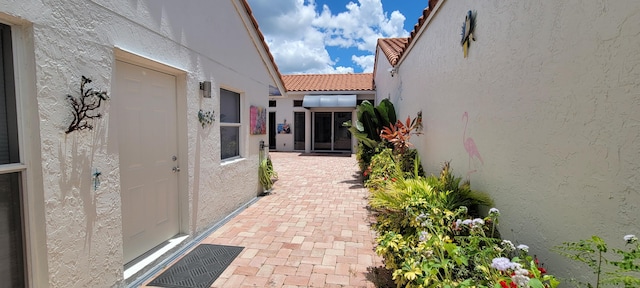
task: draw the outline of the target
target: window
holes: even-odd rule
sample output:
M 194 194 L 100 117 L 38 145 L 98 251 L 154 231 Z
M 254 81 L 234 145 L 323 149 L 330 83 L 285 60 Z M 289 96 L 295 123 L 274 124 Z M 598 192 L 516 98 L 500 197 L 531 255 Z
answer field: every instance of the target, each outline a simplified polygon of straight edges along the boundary
M 294 107 L 302 107 L 303 103 L 303 100 L 294 100 L 293 108 Z
M 220 124 L 221 146 L 221 158 L 222 160 L 234 157 L 240 156 L 240 129 L 241 125 L 240 94 L 238 93 L 223 89 L 220 89 Z
M 276 101 L 274 100 L 269 100 L 269 107 L 276 107 Z
M 21 163 L 19 150 L 16 97 L 14 83 L 11 27 L 0 23 L 0 236 L 0 277 L 7 287 L 25 287 L 24 277 L 25 271 L 23 243 L 22 209 L 21 200 L 23 191 L 22 180 L 24 168 L 19 171 L 15 171 L 15 164 Z

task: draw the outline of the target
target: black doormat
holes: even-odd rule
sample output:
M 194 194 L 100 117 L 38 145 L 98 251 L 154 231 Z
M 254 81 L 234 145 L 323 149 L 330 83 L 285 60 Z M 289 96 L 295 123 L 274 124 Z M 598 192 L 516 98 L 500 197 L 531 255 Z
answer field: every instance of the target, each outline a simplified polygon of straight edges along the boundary
M 244 247 L 207 244 L 200 244 L 194 249 L 148 284 L 152 286 L 179 288 L 208 288 L 222 273 L 240 253 Z

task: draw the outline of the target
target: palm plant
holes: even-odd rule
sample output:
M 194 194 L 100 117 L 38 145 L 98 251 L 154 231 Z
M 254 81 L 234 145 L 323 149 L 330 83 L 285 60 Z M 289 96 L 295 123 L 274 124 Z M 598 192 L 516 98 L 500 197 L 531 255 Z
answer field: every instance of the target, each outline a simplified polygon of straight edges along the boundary
M 479 205 L 492 206 L 494 201 L 484 192 L 476 191 L 471 189 L 469 181 L 461 182 L 462 178 L 454 176 L 451 172 L 450 162 L 446 161 L 443 165 L 440 175 L 436 176 L 433 175 L 426 178 L 427 183 L 434 188 L 434 190 L 448 195 L 444 204 L 445 208 L 452 210 L 454 210 L 461 206 L 467 206 L 475 214 L 477 214 L 477 209 Z

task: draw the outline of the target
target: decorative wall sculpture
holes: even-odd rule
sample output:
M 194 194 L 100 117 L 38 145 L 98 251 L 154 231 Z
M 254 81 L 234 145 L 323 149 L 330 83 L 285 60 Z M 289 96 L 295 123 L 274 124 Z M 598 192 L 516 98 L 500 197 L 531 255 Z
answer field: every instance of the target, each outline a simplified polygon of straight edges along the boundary
M 94 114 L 90 112 L 99 108 L 103 101 L 105 101 L 109 98 L 106 91 L 94 90 L 91 88 L 85 89 L 85 85 L 91 83 L 91 79 L 82 76 L 80 87 L 80 97 L 75 97 L 67 93 L 67 98 L 72 106 L 74 119 L 65 132 L 67 134 L 76 130 L 93 129 L 93 125 L 88 122 L 90 119 L 101 118 L 103 114 L 99 113 Z

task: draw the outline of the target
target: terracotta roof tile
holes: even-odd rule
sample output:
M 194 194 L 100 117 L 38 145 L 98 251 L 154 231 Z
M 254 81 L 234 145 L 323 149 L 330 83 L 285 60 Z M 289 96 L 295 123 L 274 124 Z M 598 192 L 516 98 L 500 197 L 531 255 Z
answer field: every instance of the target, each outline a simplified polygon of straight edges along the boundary
M 393 66 L 395 66 L 408 41 L 409 38 L 378 38 L 378 45 L 386 56 L 389 62 Z
M 382 48 L 390 63 L 394 66 L 397 62 L 405 53 L 407 48 L 411 45 L 415 38 L 419 30 L 420 30 L 431 13 L 440 0 L 429 0 L 429 6 L 423 10 L 423 14 L 418 20 L 417 24 L 414 25 L 414 29 L 410 32 L 410 36 L 407 38 L 384 38 L 378 40 L 378 45 Z M 406 39 L 406 42 L 403 44 L 391 39 Z M 384 44 L 395 45 L 386 49 L 392 49 L 393 50 L 385 51 Z M 398 44 L 398 47 L 394 46 Z
M 374 91 L 373 80 L 373 73 L 362 73 L 360 74 L 305 74 L 281 75 L 284 81 L 285 89 L 288 91 L 296 91 L 300 92 L 305 91 Z

